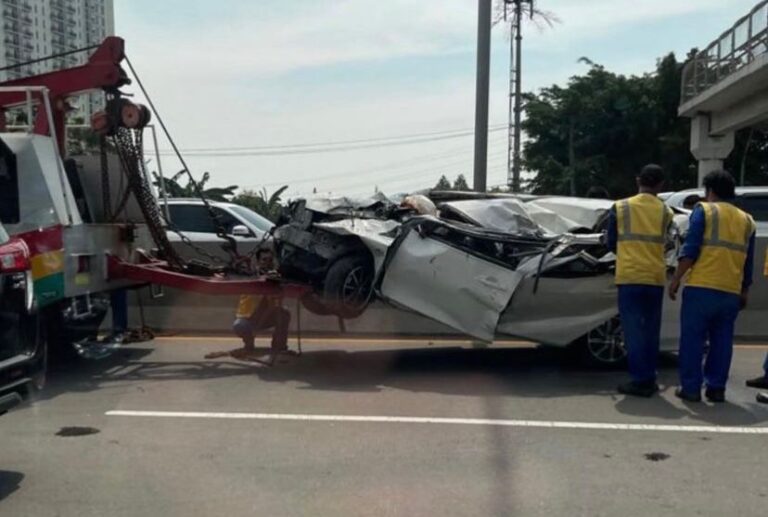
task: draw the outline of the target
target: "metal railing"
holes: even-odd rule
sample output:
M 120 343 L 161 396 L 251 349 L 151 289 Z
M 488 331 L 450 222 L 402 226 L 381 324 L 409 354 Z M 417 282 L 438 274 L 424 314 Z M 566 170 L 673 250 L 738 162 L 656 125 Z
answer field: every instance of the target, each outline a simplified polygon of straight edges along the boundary
M 768 0 L 762 0 L 745 16 L 740 19 L 729 29 L 703 50 L 695 53 L 686 63 L 683 70 L 681 99 L 683 103 L 687 102 L 754 61 L 758 56 L 768 53 Z

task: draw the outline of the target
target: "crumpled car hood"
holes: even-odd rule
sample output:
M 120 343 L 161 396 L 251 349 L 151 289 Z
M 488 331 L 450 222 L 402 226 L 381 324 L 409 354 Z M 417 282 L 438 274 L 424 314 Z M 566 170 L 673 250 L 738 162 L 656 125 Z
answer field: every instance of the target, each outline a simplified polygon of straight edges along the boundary
M 337 220 L 314 222 L 315 226 L 331 232 L 358 237 L 373 254 L 377 279 L 375 284 L 378 297 L 392 305 L 413 311 L 481 340 L 490 341 L 500 334 L 564 346 L 618 314 L 612 270 L 615 258 L 602 244 L 600 235 L 612 201 L 562 197 L 471 199 L 442 202 L 438 207 L 442 217 L 418 216 L 395 220 L 378 214 L 389 212 L 377 208 L 393 206 L 386 196 L 379 194 L 367 199 L 331 198 L 306 200 L 306 208 L 325 214 L 335 214 Z

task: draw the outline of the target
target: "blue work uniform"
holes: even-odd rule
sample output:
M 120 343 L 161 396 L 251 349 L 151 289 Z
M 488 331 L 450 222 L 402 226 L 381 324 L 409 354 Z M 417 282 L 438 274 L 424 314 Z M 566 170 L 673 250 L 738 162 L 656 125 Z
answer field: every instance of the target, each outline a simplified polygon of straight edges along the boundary
M 681 314 L 681 330 L 679 352 L 679 368 L 681 387 L 685 393 L 694 394 L 700 393 L 703 381 L 711 389 L 725 389 L 732 357 L 734 328 L 740 308 L 740 292 L 751 286 L 754 257 L 755 234 L 753 221 L 748 215 L 727 203 L 707 203 L 697 205 L 691 214 L 689 228 L 680 257 L 695 260 L 683 292 Z M 702 364 L 705 345 L 708 340 L 709 348 L 702 373 Z M 729 232 L 744 235 L 739 241 L 738 237 L 722 238 Z M 708 265 L 699 267 L 706 252 Z
M 116 334 L 127 332 L 128 322 L 127 290 L 125 289 L 115 289 L 110 294 L 110 302 L 112 313 L 112 332 Z
M 631 380 L 636 383 L 652 383 L 656 382 L 666 267 L 664 253 L 667 231 L 672 219 L 672 213 L 656 196 L 649 194 L 640 194 L 629 199 L 620 201 L 610 210 L 607 234 L 607 247 L 617 255 L 616 280 L 618 292 L 618 307 L 628 355 L 628 366 Z

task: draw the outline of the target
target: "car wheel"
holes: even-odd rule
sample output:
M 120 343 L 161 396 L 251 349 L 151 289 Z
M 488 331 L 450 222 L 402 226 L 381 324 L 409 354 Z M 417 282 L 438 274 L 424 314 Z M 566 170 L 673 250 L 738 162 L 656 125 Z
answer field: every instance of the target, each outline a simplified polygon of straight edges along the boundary
M 32 384 L 32 388 L 37 391 L 42 390 L 45 386 L 47 381 L 48 367 L 48 347 L 47 330 L 42 315 L 39 313 L 33 316 L 34 321 L 31 325 L 35 326 L 33 330 L 35 343 L 31 374 Z
M 364 254 L 346 256 L 339 259 L 331 265 L 326 274 L 323 292 L 324 303 L 331 309 L 333 313 L 344 318 L 354 318 L 360 315 L 366 308 L 371 298 L 374 276 L 374 269 L 370 257 Z
M 625 345 L 623 333 L 619 317 L 616 317 L 611 319 L 589 332 L 583 339 L 583 350 L 585 359 L 592 365 L 608 367 L 622 365 L 627 357 L 627 351 Z
M 83 318 L 75 319 L 67 316 L 67 308 L 62 304 L 49 307 L 45 312 L 44 320 L 45 326 L 44 331 L 48 338 L 49 351 L 54 364 L 77 362 L 85 358 L 78 350 L 79 343 L 97 340 L 99 328 L 106 314 L 106 309 L 95 310 L 93 314 Z
M 311 292 L 303 296 L 302 296 L 300 300 L 303 307 L 312 314 L 323 316 L 333 315 L 334 311 L 329 306 L 325 304 L 321 296 L 313 292 Z

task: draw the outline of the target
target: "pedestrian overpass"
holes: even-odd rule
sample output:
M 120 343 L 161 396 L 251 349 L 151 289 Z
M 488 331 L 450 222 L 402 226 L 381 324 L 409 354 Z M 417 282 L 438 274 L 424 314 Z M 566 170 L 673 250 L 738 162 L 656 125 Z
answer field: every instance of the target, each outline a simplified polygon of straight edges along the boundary
M 763 0 L 717 39 L 701 51 L 694 51 L 683 68 L 681 104 L 679 108 L 679 116 L 691 118 L 691 151 L 699 163 L 699 184 L 707 172 L 722 168 L 723 162 L 733 150 L 735 132 L 740 129 L 768 123 L 768 0 Z

